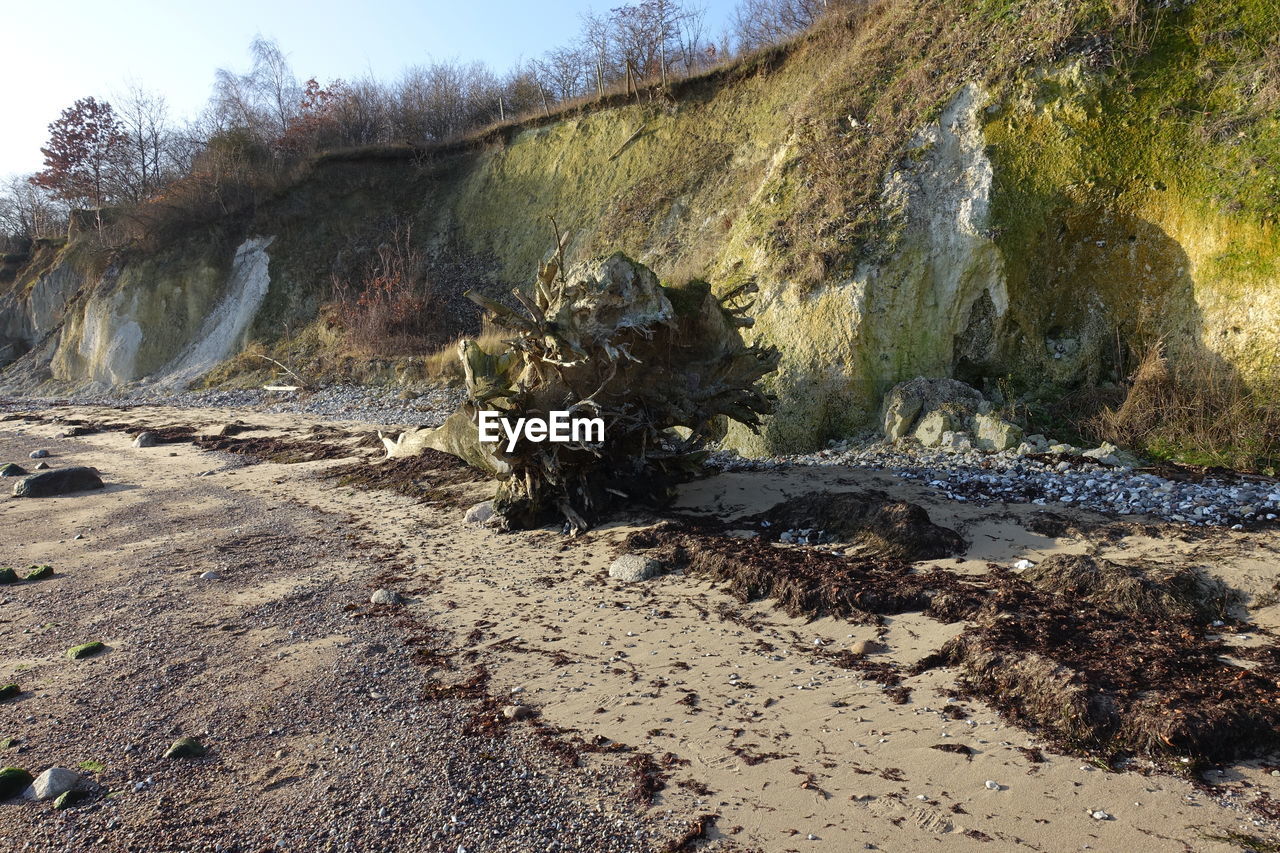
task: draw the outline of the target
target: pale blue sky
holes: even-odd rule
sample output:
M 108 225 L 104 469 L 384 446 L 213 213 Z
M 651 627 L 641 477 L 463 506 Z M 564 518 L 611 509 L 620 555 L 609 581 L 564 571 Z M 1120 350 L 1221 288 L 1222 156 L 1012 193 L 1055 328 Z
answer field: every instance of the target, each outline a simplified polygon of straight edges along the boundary
M 39 149 L 47 138 L 47 125 L 77 98 L 89 95 L 108 99 L 132 80 L 165 95 L 174 116 L 192 115 L 209 97 L 215 68 L 247 69 L 249 43 L 258 33 L 278 41 L 299 78 L 355 78 L 369 71 L 382 80 L 395 78 L 403 68 L 435 59 L 480 59 L 501 72 L 518 59 L 533 57 L 576 36 L 581 12 L 591 8 L 603 13 L 623 0 L 452 2 L 397 0 L 198 0 L 61 0 L 53 6 L 8 0 L 0 4 L 4 42 L 0 50 L 0 83 L 6 95 L 0 103 L 0 176 L 35 171 L 43 165 Z M 708 37 L 717 38 L 731 17 L 736 0 L 700 0 L 707 9 Z

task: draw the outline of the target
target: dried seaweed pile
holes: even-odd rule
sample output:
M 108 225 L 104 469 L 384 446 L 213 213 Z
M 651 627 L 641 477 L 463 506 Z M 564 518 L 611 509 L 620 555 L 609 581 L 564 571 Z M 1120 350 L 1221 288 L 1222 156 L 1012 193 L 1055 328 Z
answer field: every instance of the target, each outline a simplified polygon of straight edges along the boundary
M 917 504 L 894 500 L 884 492 L 872 490 L 863 492 L 815 492 L 793 498 L 775 506 L 762 515 L 743 520 L 749 522 L 767 521 L 769 526 L 762 536 L 774 540 L 785 530 L 810 529 L 825 542 L 840 542 L 856 544 L 867 554 L 911 560 L 936 559 L 954 555 L 962 551 L 965 544 L 960 535 L 953 530 L 933 524 L 924 509 Z
M 486 475 L 452 455 L 425 448 L 422 453 L 414 456 L 388 459 L 376 464 L 369 464 L 363 461 L 337 467 L 322 473 L 323 478 L 336 480 L 338 485 L 355 487 L 360 489 L 389 491 L 410 497 L 425 504 L 441 506 L 459 506 L 462 499 L 451 487 L 461 486 L 486 480 Z
M 203 450 L 218 451 L 253 457 L 266 461 L 282 464 L 289 464 L 350 457 L 357 454 L 350 447 L 319 441 L 294 441 L 272 437 L 241 438 L 214 436 L 202 436 L 195 439 L 194 444 Z
M 939 569 L 919 573 L 906 561 L 885 557 L 840 557 L 809 548 L 779 548 L 760 538 L 742 540 L 671 521 L 627 536 L 626 548 L 646 550 L 670 567 L 715 577 L 742 601 L 772 598 L 790 615 L 833 616 L 871 625 L 888 615 L 915 611 L 944 622 L 971 621 L 958 636 L 910 670 L 917 673 L 943 665 L 957 667 L 962 690 L 993 705 L 1007 719 L 1036 732 L 1061 751 L 1092 753 L 1110 760 L 1139 755 L 1174 769 L 1193 769 L 1205 763 L 1260 756 L 1280 746 L 1280 651 L 1274 644 L 1254 649 L 1235 648 L 1227 641 L 1235 627 L 1227 616 L 1234 599 L 1229 589 L 1193 570 L 1120 563 L 1077 556 L 1051 558 L 1020 575 L 994 566 L 983 576 L 966 576 Z

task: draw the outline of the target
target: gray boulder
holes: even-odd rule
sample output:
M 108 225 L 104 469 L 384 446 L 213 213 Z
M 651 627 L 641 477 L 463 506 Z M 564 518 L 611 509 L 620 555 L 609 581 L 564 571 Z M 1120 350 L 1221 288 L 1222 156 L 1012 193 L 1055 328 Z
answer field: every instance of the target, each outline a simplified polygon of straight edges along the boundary
M 41 459 L 49 457 L 49 452 L 45 449 L 38 449 L 29 453 L 29 458 L 34 459 Z
M 483 526 L 493 519 L 494 515 L 494 508 L 492 499 L 475 504 L 464 513 L 464 522 Z
M 626 554 L 617 558 L 609 567 L 609 577 L 626 582 L 637 582 L 646 580 L 658 574 L 661 568 L 660 564 L 656 561 L 637 554 Z
M 387 589 L 378 589 L 371 595 L 370 602 L 375 605 L 395 605 L 401 603 L 402 599 L 400 595 L 394 591 Z
M 45 497 L 80 491 L 103 488 L 104 484 L 97 472 L 93 468 L 82 466 L 74 466 L 69 468 L 53 469 L 25 477 L 15 485 L 13 493 L 18 497 Z
M 896 440 L 910 434 L 921 417 L 944 406 L 955 415 L 964 416 L 989 409 L 989 405 L 980 392 L 960 381 L 946 378 L 932 379 L 917 377 L 894 386 L 885 396 L 882 411 L 882 431 L 887 439 Z
M 135 448 L 148 448 L 157 446 L 159 442 L 157 436 L 153 433 L 149 431 L 145 431 L 138 434 L 131 445 Z
M 54 799 L 73 789 L 80 782 L 80 774 L 67 768 L 53 767 L 46 770 L 37 777 L 25 793 L 29 799 L 40 800 Z

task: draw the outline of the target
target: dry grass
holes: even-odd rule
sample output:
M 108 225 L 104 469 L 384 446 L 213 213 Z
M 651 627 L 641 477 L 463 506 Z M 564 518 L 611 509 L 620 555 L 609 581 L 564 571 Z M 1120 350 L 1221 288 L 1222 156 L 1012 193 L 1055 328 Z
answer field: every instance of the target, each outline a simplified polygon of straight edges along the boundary
M 1214 465 L 1273 474 L 1280 466 L 1280 402 L 1269 385 L 1248 385 L 1235 370 L 1210 356 L 1182 358 L 1176 366 L 1171 365 L 1162 345 L 1156 343 L 1143 357 L 1121 404 L 1105 407 L 1084 422 L 1085 432 L 1092 438 L 1135 448 L 1160 458 L 1172 458 L 1192 464 Z

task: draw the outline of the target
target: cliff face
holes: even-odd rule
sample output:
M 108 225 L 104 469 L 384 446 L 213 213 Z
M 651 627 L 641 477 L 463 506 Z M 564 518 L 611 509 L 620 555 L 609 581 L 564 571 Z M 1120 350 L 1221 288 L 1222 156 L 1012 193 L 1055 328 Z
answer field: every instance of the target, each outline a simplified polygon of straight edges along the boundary
M 143 378 L 184 385 L 252 340 L 268 344 L 315 321 L 333 271 L 386 238 L 391 222 L 412 222 L 413 239 L 437 260 L 444 296 L 468 286 L 497 290 L 525 283 L 552 242 L 551 217 L 571 233 L 571 261 L 622 249 L 676 284 L 700 276 L 723 288 L 753 276 L 762 287 L 752 334 L 781 348 L 784 361 L 773 382 L 779 409 L 760 437 L 734 433 L 731 441 L 751 452 L 801 450 L 868 423 L 887 385 L 912 375 L 947 375 L 1049 394 L 1114 378 L 1123 346 L 1164 340 L 1175 356 L 1219 358 L 1253 380 L 1269 376 L 1280 360 L 1277 213 L 1280 208 L 1280 93 L 1270 76 L 1280 65 L 1280 50 L 1264 3 L 1206 1 L 1161 14 L 1138 46 L 1101 46 L 1084 12 L 1059 10 L 1047 26 L 989 3 L 888 11 L 856 28 L 832 30 L 728 73 L 684 84 L 672 94 L 497 133 L 481 144 L 419 162 L 353 154 L 321 158 L 296 184 L 223 229 L 89 273 L 72 245 L 33 261 L 0 301 L 0 335 L 26 353 L 2 375 L 8 389 L 117 385 Z

